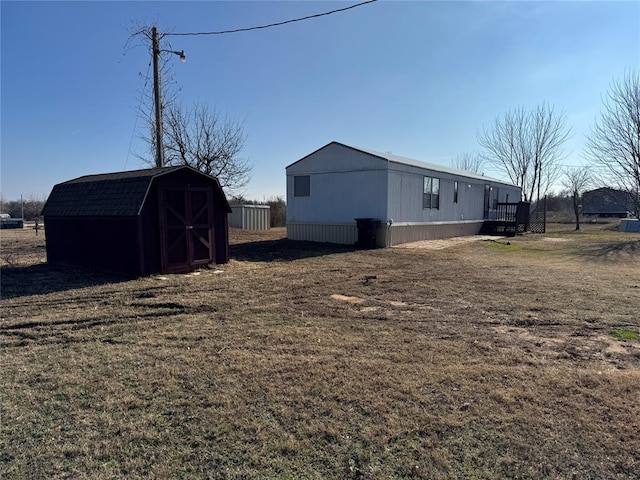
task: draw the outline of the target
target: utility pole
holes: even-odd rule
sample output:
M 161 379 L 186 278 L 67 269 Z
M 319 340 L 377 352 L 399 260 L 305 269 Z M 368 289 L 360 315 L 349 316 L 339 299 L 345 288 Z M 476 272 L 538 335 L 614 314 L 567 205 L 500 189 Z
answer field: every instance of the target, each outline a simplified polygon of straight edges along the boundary
M 163 137 L 162 108 L 161 104 L 160 79 L 159 64 L 158 66 L 160 51 L 159 42 L 157 29 L 154 25 L 152 28 L 152 44 L 153 56 L 154 92 L 155 114 L 155 128 L 156 150 L 156 167 L 164 167 Z
M 152 36 L 152 53 L 153 59 L 154 81 L 155 127 L 156 155 L 156 167 L 164 167 L 163 128 L 162 103 L 161 86 L 159 64 L 160 52 L 172 53 L 180 57 L 181 62 L 186 62 L 186 57 L 184 51 L 162 50 L 161 51 L 157 29 L 154 25 L 151 30 Z

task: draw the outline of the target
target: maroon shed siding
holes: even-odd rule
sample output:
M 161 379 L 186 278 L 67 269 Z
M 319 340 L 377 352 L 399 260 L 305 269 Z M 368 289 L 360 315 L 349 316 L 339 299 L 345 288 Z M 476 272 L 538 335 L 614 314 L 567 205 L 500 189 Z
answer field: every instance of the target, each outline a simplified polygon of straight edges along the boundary
M 161 189 L 212 188 L 213 200 L 213 218 L 214 256 L 213 261 L 218 264 L 223 264 L 228 262 L 230 258 L 228 240 L 228 214 L 231 210 L 221 188 L 211 183 L 211 177 L 207 177 L 201 174 L 193 176 L 193 170 L 189 170 L 176 172 L 170 176 L 159 177 L 150 188 L 142 214 L 143 232 L 159 232 L 161 228 L 160 223 L 160 213 L 159 198 Z M 144 239 L 145 264 L 155 270 L 160 271 L 161 247 L 160 240 L 154 235 L 146 235 Z
M 216 220 L 216 229 L 214 230 L 215 238 L 215 242 L 217 246 L 215 253 L 215 263 L 220 264 L 227 263 L 230 259 L 230 253 L 228 235 L 228 212 L 222 210 L 221 205 L 216 205 L 216 209 L 214 212 Z
M 49 263 L 76 266 L 131 276 L 139 276 L 157 273 L 188 271 L 209 262 L 226 263 L 229 259 L 227 216 L 230 208 L 216 179 L 188 166 L 159 168 L 82 177 L 55 186 L 43 210 L 46 225 L 47 256 Z M 169 208 L 161 206 L 160 197 L 169 190 L 180 195 L 183 191 L 186 198 L 190 191 L 210 192 L 199 196 L 200 221 L 205 217 L 206 223 L 195 228 L 188 224 L 193 212 L 185 212 L 186 223 L 178 225 L 177 234 L 192 242 L 184 242 L 189 251 L 196 250 L 200 256 L 197 260 L 171 264 L 169 269 L 166 259 L 167 245 L 172 244 L 162 227 L 162 218 L 172 214 Z
M 77 218 L 61 217 L 48 217 L 46 221 L 47 230 L 46 237 L 47 261 L 52 264 L 79 266 L 90 269 L 133 276 L 144 275 L 140 267 L 140 252 L 138 244 L 138 230 L 136 217 L 81 217 Z

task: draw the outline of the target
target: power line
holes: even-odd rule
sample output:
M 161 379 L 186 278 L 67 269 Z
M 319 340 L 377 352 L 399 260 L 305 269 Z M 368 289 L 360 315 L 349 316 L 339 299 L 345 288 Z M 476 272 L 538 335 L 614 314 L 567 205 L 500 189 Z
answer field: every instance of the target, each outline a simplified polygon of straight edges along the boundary
M 172 33 L 167 33 L 163 36 L 186 36 L 209 35 L 218 35 L 243 32 L 280 26 L 287 24 L 325 16 L 341 12 L 372 3 L 378 0 L 368 0 L 363 2 L 346 7 L 326 12 L 310 15 L 303 17 L 288 20 L 265 25 L 241 28 L 229 30 L 204 32 Z

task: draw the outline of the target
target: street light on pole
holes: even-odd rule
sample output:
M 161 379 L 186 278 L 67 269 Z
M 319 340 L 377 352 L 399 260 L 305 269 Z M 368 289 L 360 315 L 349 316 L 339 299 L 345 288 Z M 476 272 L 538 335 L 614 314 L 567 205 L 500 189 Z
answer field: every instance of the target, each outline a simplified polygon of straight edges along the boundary
M 182 62 L 186 62 L 186 58 L 184 51 L 162 50 L 160 48 L 157 29 L 154 25 L 151 30 L 152 36 L 153 65 L 154 75 L 154 93 L 155 115 L 155 128 L 156 150 L 156 167 L 163 167 L 164 165 L 163 133 L 162 101 L 159 65 L 159 57 L 161 52 L 167 52 L 175 54 L 179 56 Z

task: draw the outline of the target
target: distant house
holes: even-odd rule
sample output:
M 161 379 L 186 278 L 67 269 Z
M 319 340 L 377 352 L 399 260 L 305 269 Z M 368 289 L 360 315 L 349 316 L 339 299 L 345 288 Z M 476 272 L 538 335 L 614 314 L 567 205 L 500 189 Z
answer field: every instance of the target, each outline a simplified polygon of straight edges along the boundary
M 12 218 L 10 214 L 0 213 L 0 229 L 22 229 L 24 226 L 24 220 L 21 218 Z
M 46 244 L 48 262 L 52 264 L 69 265 L 133 276 L 140 276 L 158 273 L 185 272 L 210 263 L 226 263 L 229 259 L 227 215 L 230 211 L 226 198 L 216 179 L 187 166 L 177 166 L 84 176 L 54 186 L 42 212 L 47 229 Z
M 582 213 L 585 215 L 597 215 L 603 217 L 619 217 L 624 218 L 634 211 L 634 203 L 631 195 L 627 192 L 606 187 L 603 187 L 583 193 L 582 200 Z
M 287 231 L 289 239 L 348 244 L 359 243 L 361 234 L 371 235 L 376 246 L 387 246 L 414 241 L 478 234 L 485 220 L 494 217 L 499 202 L 519 202 L 521 198 L 521 187 L 481 175 L 335 142 L 332 142 L 286 167 L 287 187 Z

